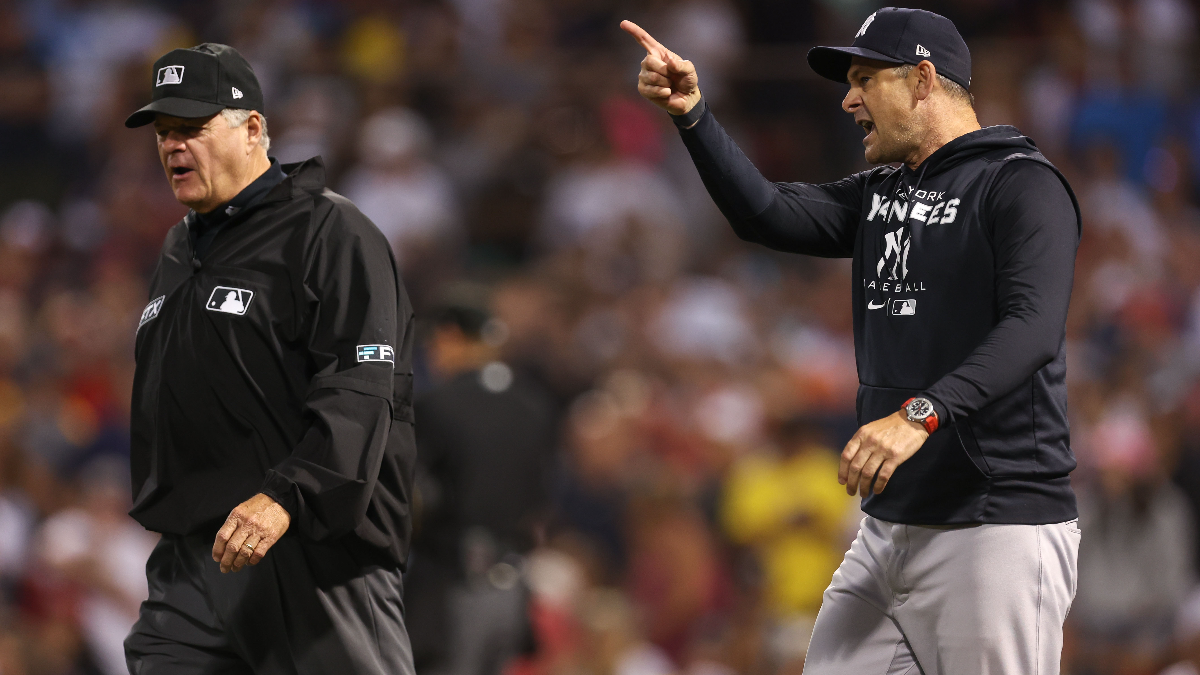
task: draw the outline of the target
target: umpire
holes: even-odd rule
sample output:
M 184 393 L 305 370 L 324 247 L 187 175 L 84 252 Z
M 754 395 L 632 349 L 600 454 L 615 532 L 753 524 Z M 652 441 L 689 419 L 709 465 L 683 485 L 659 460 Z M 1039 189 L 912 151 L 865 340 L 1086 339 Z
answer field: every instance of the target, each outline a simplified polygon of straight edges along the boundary
M 863 497 L 864 518 L 858 536 L 824 594 L 805 664 L 806 675 L 909 673 L 940 675 L 1058 673 L 1064 622 L 1075 592 L 1079 533 L 1069 473 L 1075 468 L 1066 419 L 1065 324 L 1082 221 L 1067 180 L 1013 126 L 979 127 L 969 92 L 972 59 L 965 43 L 949 19 L 921 10 L 883 8 L 866 19 L 849 47 L 816 47 L 808 53 L 809 65 L 821 76 L 850 85 L 841 105 L 864 130 L 865 159 L 881 166 L 826 185 L 767 182 L 725 133 L 701 97 L 695 69 L 630 22 L 622 25 L 648 50 L 639 75 L 639 92 L 670 112 L 710 194 L 741 238 L 783 251 L 852 259 L 852 316 L 860 387 L 856 404 L 860 428 L 842 452 L 838 481 Z
M 269 145 L 261 88 L 250 66 L 238 52 L 223 44 L 172 50 L 153 65 L 152 102 L 126 119 L 127 128 L 154 124 L 159 156 L 176 199 L 191 210 L 167 235 L 137 332 L 132 421 L 133 518 L 163 537 L 146 564 L 150 593 L 125 644 L 129 670 L 136 675 L 221 673 L 225 674 L 412 673 L 412 657 L 403 617 L 401 576 L 410 537 L 410 493 L 415 452 L 411 398 L 412 311 L 387 241 L 351 202 L 327 189 L 320 157 L 284 166 L 266 155 Z

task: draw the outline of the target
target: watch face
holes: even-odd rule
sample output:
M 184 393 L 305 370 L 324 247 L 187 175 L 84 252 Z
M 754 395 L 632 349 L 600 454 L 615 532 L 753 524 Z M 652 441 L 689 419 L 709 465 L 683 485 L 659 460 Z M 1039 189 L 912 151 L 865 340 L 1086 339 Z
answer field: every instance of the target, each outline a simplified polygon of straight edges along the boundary
M 918 398 L 911 401 L 907 407 L 907 413 L 909 417 L 915 421 L 925 420 L 933 411 L 932 403 L 928 399 L 922 398 Z

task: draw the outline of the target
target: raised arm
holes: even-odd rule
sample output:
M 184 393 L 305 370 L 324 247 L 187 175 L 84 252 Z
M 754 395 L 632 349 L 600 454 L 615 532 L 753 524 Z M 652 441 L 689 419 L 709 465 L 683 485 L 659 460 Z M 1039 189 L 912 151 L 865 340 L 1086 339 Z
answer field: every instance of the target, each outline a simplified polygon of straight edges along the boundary
M 860 213 L 865 172 L 830 184 L 774 183 L 766 180 L 715 119 L 702 97 L 695 66 L 664 47 L 644 30 L 631 22 L 625 21 L 620 25 L 648 51 L 639 71 L 638 88 L 640 94 L 672 115 L 684 142 L 710 195 L 740 238 L 778 250 L 827 257 L 851 257 Z

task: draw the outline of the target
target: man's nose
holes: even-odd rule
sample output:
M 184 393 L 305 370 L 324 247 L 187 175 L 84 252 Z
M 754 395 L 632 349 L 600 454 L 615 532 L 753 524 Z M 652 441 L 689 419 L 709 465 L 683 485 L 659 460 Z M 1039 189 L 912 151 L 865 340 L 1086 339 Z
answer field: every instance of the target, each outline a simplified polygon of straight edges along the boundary
M 842 107 L 845 112 L 853 114 L 857 108 L 861 105 L 861 99 L 853 87 L 847 93 L 842 102 Z
M 185 147 L 183 135 L 175 131 L 171 131 L 164 136 L 160 136 L 160 142 L 164 150 L 171 152 L 183 149 Z

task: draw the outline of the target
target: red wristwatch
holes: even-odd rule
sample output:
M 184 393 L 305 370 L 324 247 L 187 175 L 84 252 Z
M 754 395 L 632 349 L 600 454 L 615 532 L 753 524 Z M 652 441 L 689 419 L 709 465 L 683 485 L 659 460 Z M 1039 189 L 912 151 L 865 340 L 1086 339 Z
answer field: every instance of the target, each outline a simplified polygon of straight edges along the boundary
M 914 397 L 907 400 L 903 405 L 902 409 L 909 421 L 920 423 L 931 436 L 938 429 L 939 423 L 939 419 L 932 403 L 929 399 L 921 397 Z

